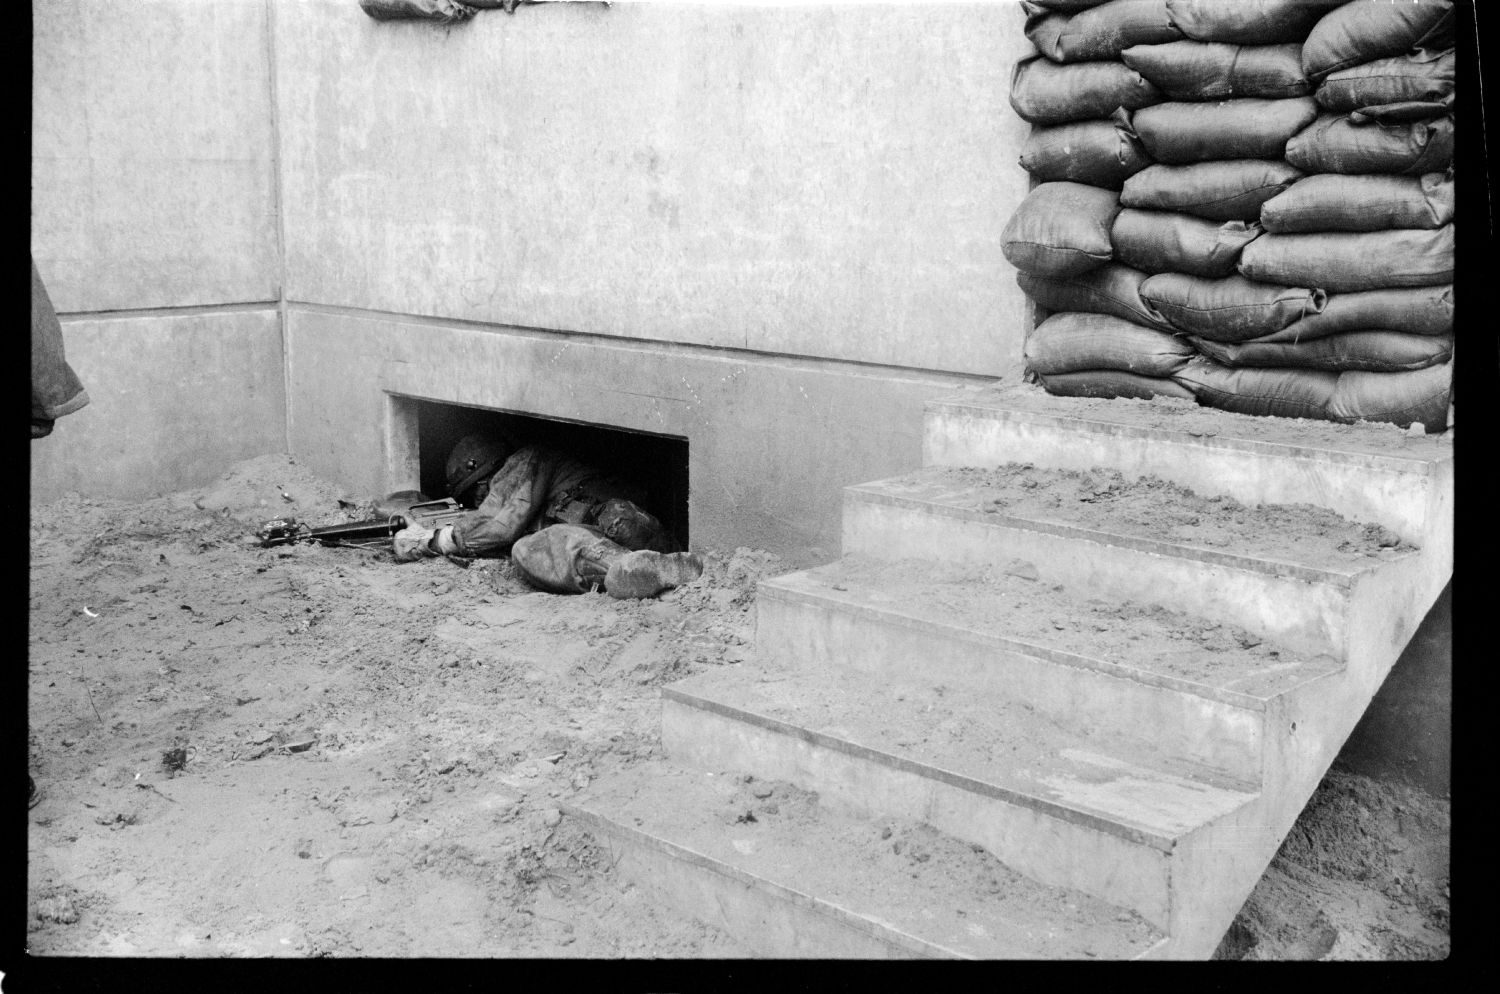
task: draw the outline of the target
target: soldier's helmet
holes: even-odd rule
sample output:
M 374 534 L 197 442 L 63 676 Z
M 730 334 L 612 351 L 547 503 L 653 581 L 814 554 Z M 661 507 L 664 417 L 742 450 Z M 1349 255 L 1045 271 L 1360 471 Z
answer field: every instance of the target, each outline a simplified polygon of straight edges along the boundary
M 461 503 L 467 503 L 466 498 L 477 483 L 494 473 L 519 446 L 513 439 L 502 433 L 474 433 L 461 438 L 451 451 L 446 464 L 446 477 L 449 495 Z
M 625 548 L 633 551 L 655 547 L 666 539 L 659 520 L 630 501 L 616 498 L 605 501 L 600 507 L 595 520 L 598 526 L 606 536 Z

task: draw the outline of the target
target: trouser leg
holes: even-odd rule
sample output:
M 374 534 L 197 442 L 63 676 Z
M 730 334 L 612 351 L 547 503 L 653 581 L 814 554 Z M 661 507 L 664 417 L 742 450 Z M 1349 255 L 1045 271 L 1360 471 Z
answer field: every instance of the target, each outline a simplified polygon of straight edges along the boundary
M 602 585 L 610 566 L 629 550 L 585 526 L 558 523 L 517 540 L 512 547 L 511 556 L 520 571 L 533 584 L 546 590 L 561 593 L 581 593 Z

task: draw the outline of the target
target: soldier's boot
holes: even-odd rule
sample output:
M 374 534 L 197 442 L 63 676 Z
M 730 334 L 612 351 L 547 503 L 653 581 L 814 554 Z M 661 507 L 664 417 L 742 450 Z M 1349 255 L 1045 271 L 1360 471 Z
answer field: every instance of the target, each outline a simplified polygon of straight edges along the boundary
M 572 547 L 576 549 L 573 561 L 573 575 L 580 591 L 596 590 L 604 586 L 609 568 L 629 551 L 603 535 L 592 539 L 580 540 Z M 588 526 L 555 525 L 551 528 L 569 527 L 583 530 Z
M 628 552 L 611 563 L 604 580 L 604 591 L 613 598 L 621 599 L 653 597 L 662 592 L 698 579 L 703 572 L 703 561 L 700 555 L 693 553 L 664 553 L 643 550 Z

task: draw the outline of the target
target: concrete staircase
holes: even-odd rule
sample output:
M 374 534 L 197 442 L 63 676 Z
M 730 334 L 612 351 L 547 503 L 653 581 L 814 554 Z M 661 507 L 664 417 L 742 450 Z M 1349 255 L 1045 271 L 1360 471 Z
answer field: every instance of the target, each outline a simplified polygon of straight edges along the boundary
M 1441 438 L 1411 438 L 1394 429 L 1248 418 L 1175 405 L 1067 400 L 1024 387 L 992 388 L 928 404 L 922 471 L 845 490 L 843 559 L 760 585 L 756 660 L 664 688 L 662 728 L 666 759 L 593 786 L 566 810 L 616 851 L 620 871 L 768 956 L 1047 958 L 1208 958 L 1452 571 L 1452 444 Z M 1162 480 L 1160 526 L 1028 499 L 1027 488 L 1076 470 Z M 1219 496 L 1244 526 L 1194 531 L 1192 508 Z M 1385 541 L 1348 545 L 1360 523 Z M 1306 541 L 1291 543 L 1262 521 L 1280 521 Z M 1026 472 L 985 470 L 1031 463 Z

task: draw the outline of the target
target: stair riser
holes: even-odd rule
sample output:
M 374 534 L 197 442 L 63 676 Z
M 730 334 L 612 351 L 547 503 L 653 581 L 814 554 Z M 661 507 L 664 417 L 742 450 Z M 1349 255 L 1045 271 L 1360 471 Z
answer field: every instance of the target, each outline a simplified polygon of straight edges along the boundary
M 976 411 L 936 404 L 928 406 L 924 434 L 924 465 L 992 467 L 1008 463 L 1031 463 L 1043 468 L 1073 470 L 1114 469 L 1131 478 L 1152 475 L 1183 485 L 1203 495 L 1229 495 L 1245 503 L 1307 503 L 1331 509 L 1355 521 L 1381 523 L 1415 544 L 1424 545 L 1451 527 L 1451 511 L 1442 498 L 1452 490 L 1452 461 L 1436 465 L 1409 460 L 1252 443 L 1229 438 L 1193 436 L 1114 424 L 1067 420 L 1054 421 L 1043 416 Z
M 958 954 L 904 934 L 813 897 L 790 890 L 708 857 L 613 823 L 575 807 L 565 805 L 568 814 L 610 847 L 615 872 L 687 915 L 724 930 L 758 955 L 774 958 L 958 958 Z
M 1306 792 L 1281 786 L 1277 797 L 1267 793 L 1244 808 L 1182 840 L 1174 857 L 1172 880 L 1172 924 L 1168 940 L 1149 955 L 1153 958 L 1203 961 L 1211 957 L 1275 855 L 1291 825 L 1296 821 L 1317 781 Z
M 1154 925 L 1167 921 L 1170 858 L 1163 850 L 1035 808 L 1010 802 L 908 769 L 897 769 L 865 758 L 669 699 L 663 699 L 663 746 L 673 761 L 708 771 L 747 772 L 761 778 L 789 780 L 820 794 L 820 800 L 870 818 L 883 815 L 920 820 L 962 839 L 985 847 L 1012 868 L 1042 883 L 1074 888 L 1137 912 Z
M 1063 585 L 1072 594 L 1154 604 L 1212 621 L 1230 623 L 1302 653 L 1343 658 L 1350 588 L 1297 576 L 1283 576 L 1081 538 L 953 517 L 861 499 L 853 493 L 846 495 L 843 531 L 844 552 L 887 558 L 917 558 L 966 564 L 1002 566 L 1014 558 L 1033 564 L 1042 583 Z
M 1259 782 L 1262 770 L 1261 712 L 1164 686 L 1156 686 L 1082 667 L 1066 665 L 1015 650 L 901 623 L 900 619 L 853 612 L 843 606 L 763 588 L 758 600 L 757 651 L 760 658 L 810 670 L 835 667 L 876 678 L 942 684 L 958 694 L 982 695 L 1000 702 L 1026 705 L 1080 729 L 1080 738 L 1139 733 L 1149 728 L 1164 753 L 1196 761 L 1243 782 Z

